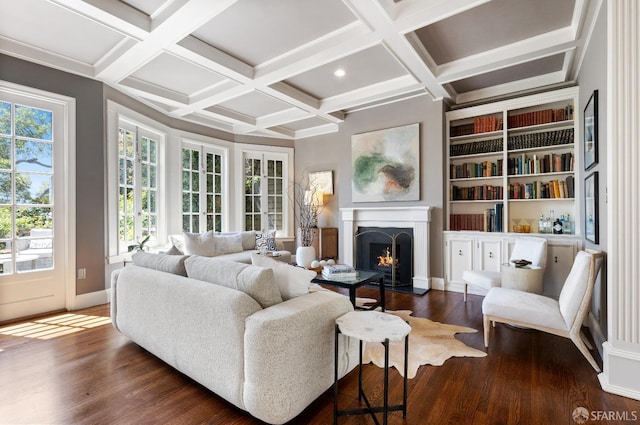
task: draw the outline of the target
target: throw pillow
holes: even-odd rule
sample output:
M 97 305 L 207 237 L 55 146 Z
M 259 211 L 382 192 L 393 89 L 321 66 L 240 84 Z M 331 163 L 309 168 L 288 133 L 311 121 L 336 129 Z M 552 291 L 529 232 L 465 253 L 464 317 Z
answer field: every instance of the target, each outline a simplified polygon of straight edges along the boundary
M 259 250 L 263 249 L 269 251 L 276 251 L 277 249 L 275 241 L 275 230 L 264 233 L 256 233 L 255 240 L 255 249 Z
M 132 258 L 134 265 L 147 268 L 183 276 L 188 276 L 185 267 L 185 260 L 189 256 L 179 255 L 158 254 L 139 251 L 132 255 Z
M 192 256 L 185 261 L 185 265 L 188 277 L 241 291 L 246 293 L 259 303 L 264 308 L 282 302 L 282 298 L 274 279 L 273 271 L 269 269 L 241 263 L 221 259 Z
M 172 234 L 168 236 L 169 243 L 170 243 L 176 247 L 181 253 L 185 253 L 184 242 L 184 236 L 181 234 Z
M 285 301 L 292 298 L 304 295 L 309 293 L 310 284 L 312 279 L 316 276 L 316 272 L 299 267 L 296 267 L 280 261 L 256 253 L 252 253 L 251 258 L 253 265 L 259 266 L 273 270 L 275 281 L 280 291 L 281 296 Z
M 184 255 L 184 254 L 181 250 L 176 247 L 176 245 L 172 245 L 168 250 L 158 252 L 161 254 L 174 255 Z
M 215 256 L 214 231 L 209 231 L 204 233 L 193 233 L 185 232 L 183 233 L 184 241 L 184 253 L 190 255 L 198 255 L 208 257 Z
M 213 238 L 214 240 L 214 245 L 215 255 L 220 255 L 239 252 L 243 251 L 242 241 L 242 237 L 240 233 L 233 234 L 214 234 Z

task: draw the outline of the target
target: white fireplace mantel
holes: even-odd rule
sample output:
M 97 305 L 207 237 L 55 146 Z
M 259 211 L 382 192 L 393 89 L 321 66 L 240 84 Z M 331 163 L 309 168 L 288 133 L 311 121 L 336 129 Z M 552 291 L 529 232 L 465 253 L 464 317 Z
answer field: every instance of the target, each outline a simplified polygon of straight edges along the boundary
M 429 224 L 431 220 L 431 207 L 425 206 L 415 206 L 411 207 L 380 207 L 340 208 L 343 228 L 343 245 L 344 261 L 354 263 L 354 235 L 359 227 L 388 227 L 413 228 L 414 259 L 413 286 L 417 288 L 430 289 L 429 250 Z

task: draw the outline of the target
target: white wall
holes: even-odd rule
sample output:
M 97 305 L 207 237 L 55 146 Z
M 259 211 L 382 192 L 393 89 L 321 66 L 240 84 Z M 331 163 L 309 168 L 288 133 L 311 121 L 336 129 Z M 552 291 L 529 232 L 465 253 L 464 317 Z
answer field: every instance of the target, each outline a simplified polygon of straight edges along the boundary
M 347 207 L 400 206 L 428 205 L 434 208 L 432 215 L 430 244 L 431 252 L 430 265 L 431 277 L 443 277 L 443 256 L 442 252 L 443 208 L 444 197 L 443 192 L 444 177 L 443 170 L 443 134 L 444 106 L 442 101 L 434 101 L 427 95 L 408 100 L 365 110 L 347 115 L 345 122 L 341 123 L 339 132 L 295 141 L 295 157 L 296 177 L 305 172 L 327 170 L 332 170 L 334 178 L 334 195 L 326 198 L 327 203 L 318 222 L 320 226 L 335 227 L 341 228 L 339 209 Z M 353 203 L 351 196 L 351 135 L 404 125 L 420 122 L 420 172 L 421 190 L 420 201 L 376 203 Z M 339 232 L 339 245 L 341 248 L 344 235 Z

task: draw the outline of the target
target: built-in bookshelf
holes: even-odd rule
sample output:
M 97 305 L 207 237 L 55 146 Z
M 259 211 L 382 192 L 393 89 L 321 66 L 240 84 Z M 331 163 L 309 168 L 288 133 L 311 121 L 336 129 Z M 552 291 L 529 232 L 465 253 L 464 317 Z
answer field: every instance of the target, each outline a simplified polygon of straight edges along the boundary
M 538 223 L 541 217 L 554 219 L 563 216 L 573 221 L 575 232 L 580 232 L 578 220 L 580 204 L 574 201 L 577 191 L 575 173 L 579 151 L 577 147 L 578 121 L 575 106 L 578 101 L 578 87 L 573 87 L 560 90 L 450 111 L 446 113 L 447 133 L 448 196 L 446 229 L 497 232 L 511 232 L 527 228 L 533 233 L 539 232 Z

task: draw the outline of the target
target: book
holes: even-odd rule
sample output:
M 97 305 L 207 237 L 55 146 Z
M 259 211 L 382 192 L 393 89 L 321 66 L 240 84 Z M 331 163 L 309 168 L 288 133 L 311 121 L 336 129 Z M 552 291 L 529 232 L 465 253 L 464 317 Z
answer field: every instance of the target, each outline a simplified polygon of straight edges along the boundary
M 352 266 L 348 265 L 340 264 L 334 265 L 328 265 L 323 267 L 322 274 L 324 275 L 333 276 L 344 275 L 351 276 L 355 275 L 356 271 Z
M 329 280 L 334 279 L 344 279 L 357 277 L 357 275 L 358 275 L 356 271 L 352 272 L 338 273 L 325 273 L 323 270 L 322 275 L 322 277 Z

